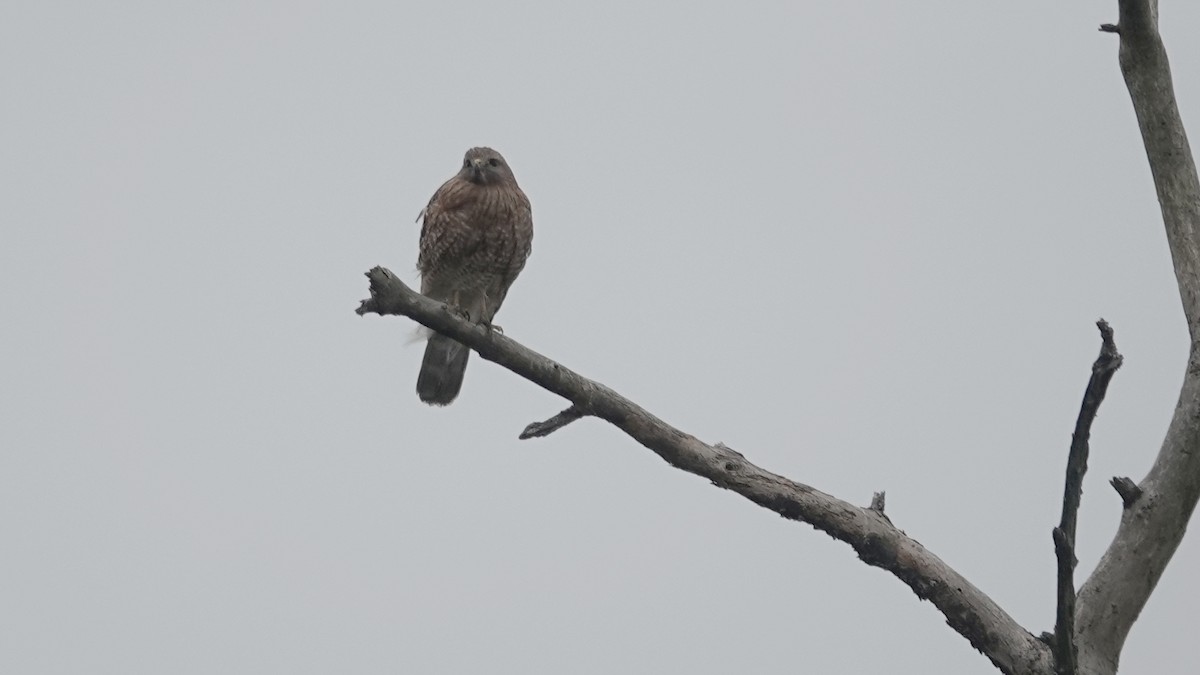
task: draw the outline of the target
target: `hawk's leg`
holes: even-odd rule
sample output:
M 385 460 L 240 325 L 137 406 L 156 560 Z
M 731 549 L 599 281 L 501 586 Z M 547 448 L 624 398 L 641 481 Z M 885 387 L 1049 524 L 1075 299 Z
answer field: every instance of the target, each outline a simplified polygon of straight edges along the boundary
M 444 309 L 448 312 L 468 321 L 472 320 L 469 311 L 464 307 L 461 301 L 461 295 L 459 291 L 453 291 L 444 304 Z
M 459 317 L 467 321 L 477 323 L 483 327 L 487 332 L 496 331 L 503 334 L 503 328 L 488 321 L 476 321 L 471 315 L 470 311 L 463 307 L 458 302 L 458 295 L 456 292 L 443 306 L 446 311 Z

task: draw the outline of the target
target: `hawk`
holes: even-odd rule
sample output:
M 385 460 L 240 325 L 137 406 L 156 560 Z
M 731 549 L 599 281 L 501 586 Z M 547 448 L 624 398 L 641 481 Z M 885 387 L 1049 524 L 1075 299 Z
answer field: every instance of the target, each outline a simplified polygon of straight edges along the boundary
M 530 202 L 519 186 L 508 164 L 497 151 L 485 146 L 466 151 L 460 171 L 437 190 L 422 213 L 418 266 L 421 277 L 421 293 L 434 300 L 444 302 L 470 320 L 489 326 L 530 253 L 533 233 Z M 452 402 L 460 392 L 470 349 L 443 335 L 435 333 L 429 337 L 417 382 L 417 392 L 422 402 L 443 407 Z

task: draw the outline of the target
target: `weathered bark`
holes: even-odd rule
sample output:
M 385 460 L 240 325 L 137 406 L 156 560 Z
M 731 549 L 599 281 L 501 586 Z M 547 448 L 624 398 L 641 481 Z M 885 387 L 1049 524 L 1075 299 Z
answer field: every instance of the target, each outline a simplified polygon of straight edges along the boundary
M 1158 29 L 1156 0 L 1119 0 L 1119 23 L 1100 27 L 1120 35 L 1119 60 L 1137 118 L 1155 184 L 1192 345 L 1180 397 L 1159 454 L 1148 474 L 1134 489 L 1119 479 L 1115 482 L 1126 506 L 1116 535 L 1094 572 L 1078 592 L 1075 630 L 1080 672 L 1098 675 L 1115 674 L 1125 639 L 1182 539 L 1188 521 L 1200 497 L 1200 275 L 1200 183 L 1176 102 L 1168 60 Z
M 372 297 L 363 302 L 357 313 L 405 315 L 476 350 L 482 358 L 495 362 L 538 385 L 571 401 L 572 407 L 532 429 L 547 433 L 583 416 L 594 416 L 608 421 L 676 467 L 705 478 L 787 518 L 804 522 L 852 546 L 864 562 L 887 570 L 907 584 L 922 599 L 931 601 L 946 617 L 948 623 L 1006 674 L 1045 675 L 1054 672 L 1050 649 L 1021 626 L 981 590 L 891 523 L 883 513 L 883 495 L 873 498 L 871 507 L 860 507 L 758 467 L 737 452 L 719 443 L 711 445 L 671 426 L 604 385 L 588 379 L 494 331 L 462 319 L 442 305 L 415 292 L 387 270 L 377 267 L 368 272 Z M 525 436 L 545 435 L 526 430 Z

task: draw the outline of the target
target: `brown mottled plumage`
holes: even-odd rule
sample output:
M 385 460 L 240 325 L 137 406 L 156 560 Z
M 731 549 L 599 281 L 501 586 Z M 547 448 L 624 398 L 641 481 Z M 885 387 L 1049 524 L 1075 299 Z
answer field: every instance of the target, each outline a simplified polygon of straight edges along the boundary
M 480 147 L 467 150 L 460 171 L 437 190 L 424 210 L 418 263 L 422 294 L 456 308 L 473 321 L 489 325 L 530 253 L 533 232 L 530 204 L 504 158 L 492 148 Z M 417 391 L 421 400 L 432 405 L 447 405 L 459 394 L 470 349 L 440 334 L 433 334 L 428 341 L 417 383 Z

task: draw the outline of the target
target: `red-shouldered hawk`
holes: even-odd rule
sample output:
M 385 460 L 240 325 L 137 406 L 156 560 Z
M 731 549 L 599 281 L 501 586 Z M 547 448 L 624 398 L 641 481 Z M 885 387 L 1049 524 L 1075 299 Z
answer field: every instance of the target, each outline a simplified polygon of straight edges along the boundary
M 477 147 L 466 151 L 460 171 L 436 191 L 422 214 L 423 223 L 420 237 L 418 267 L 421 274 L 421 293 L 432 299 L 443 302 L 465 314 L 469 320 L 489 325 L 530 253 L 533 233 L 530 202 L 520 188 L 508 164 L 500 154 L 491 148 Z M 417 391 L 421 400 L 429 404 L 444 406 L 453 401 L 460 391 L 470 350 L 462 344 L 436 333 L 429 337 L 417 383 Z

